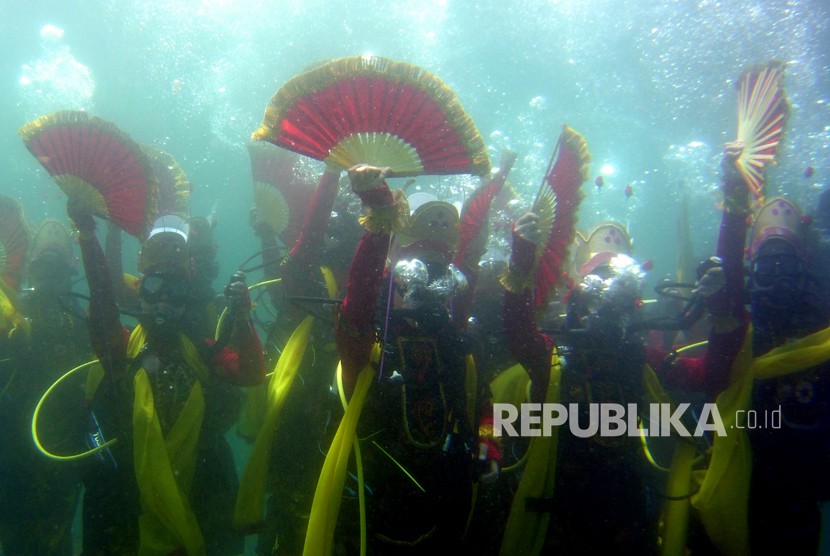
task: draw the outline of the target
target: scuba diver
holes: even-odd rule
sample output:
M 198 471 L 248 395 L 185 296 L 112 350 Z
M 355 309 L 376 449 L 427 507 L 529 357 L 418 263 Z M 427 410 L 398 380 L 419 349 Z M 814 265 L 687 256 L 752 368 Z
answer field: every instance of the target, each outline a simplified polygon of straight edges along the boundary
M 400 231 L 400 247 L 393 259 L 393 277 L 385 276 L 386 262 L 391 233 L 409 212 L 403 196 L 395 197 L 384 181 L 387 170 L 359 164 L 348 171 L 352 187 L 369 213 L 361 220 L 366 228 L 354 255 L 335 332 L 341 360 L 343 388 L 347 396 L 364 397 L 371 382 L 375 382 L 357 424 L 357 437 L 362 440 L 362 466 L 367 499 L 365 513 L 369 551 L 374 554 L 422 554 L 429 550 L 459 551 L 470 509 L 473 482 L 479 475 L 484 480 L 497 477 L 500 454 L 492 435 L 492 410 L 479 407 L 476 369 L 463 336 L 453 323 L 447 307 L 452 296 L 464 290 L 466 279 L 450 264 L 457 240 L 458 210 L 447 202 L 433 201 L 420 206 L 410 217 L 408 225 Z M 337 545 L 348 554 L 358 550 L 356 504 L 346 501 L 340 514 Z
M 343 412 L 332 386 L 338 359 L 333 337 L 333 307 L 338 304 L 338 282 L 344 271 L 331 254 L 334 243 L 337 251 L 352 250 L 358 239 L 345 220 L 352 218 L 337 206 L 340 170 L 327 167 L 305 206 L 290 208 L 303 215 L 297 235 L 284 257 L 280 257 L 280 239 L 293 239 L 276 233 L 257 205 L 250 210 L 250 224 L 261 241 L 265 282 L 275 281 L 266 288 L 276 318 L 267 323 L 266 358 L 269 369 L 277 369 L 292 357 L 289 353 L 298 348 L 302 355 L 293 368 L 276 374 L 271 380 L 276 383 L 292 376 L 277 402 L 268 392 L 273 386 L 249 390 L 246 419 L 237 427 L 241 435 L 254 444 L 254 451 L 246 466 L 234 526 L 244 531 L 258 533 L 257 554 L 296 554 L 302 551 L 313 493 L 333 427 Z M 265 492 L 254 492 L 245 488 L 250 484 L 263 484 Z M 254 409 L 266 405 L 257 420 Z M 292 450 L 269 448 L 292 445 Z M 304 339 L 290 343 L 295 335 Z M 264 497 L 265 516 L 260 511 Z M 280 407 L 276 412 L 268 406 Z
M 728 382 L 728 371 L 741 346 L 747 326 L 741 296 L 743 242 L 745 235 L 745 215 L 735 208 L 747 196 L 743 185 L 724 180 L 726 199 L 737 198 L 723 213 L 717 253 L 723 263 L 706 271 L 699 289 L 713 324 L 706 355 L 697 359 L 671 357 L 643 347 L 640 301 L 645 269 L 629 256 L 630 246 L 622 228 L 612 224 L 596 229 L 602 248 L 591 249 L 577 264 L 583 280 L 570 292 L 564 326 L 552 336 L 539 330 L 534 320 L 531 272 L 537 243 L 541 237 L 538 215 L 529 213 L 516 220 L 508 275 L 514 275 L 501 283 L 526 285 L 507 289 L 504 299 L 504 323 L 512 353 L 531 377 L 530 402 L 577 404 L 579 425 L 583 430 L 589 421 L 589 403 L 636 404 L 643 412 L 658 378 L 671 387 L 704 390 L 714 396 Z M 570 428 L 556 427 L 551 437 L 533 438 L 524 476 L 515 497 L 502 544 L 501 554 L 538 553 L 576 554 L 595 553 L 653 554 L 658 552 L 657 495 L 661 488 L 643 455 L 640 439 L 635 436 L 606 437 L 596 434 L 586 438 L 575 435 Z
M 214 239 L 214 221 L 204 217 L 194 216 L 189 219 L 188 249 L 192 262 L 192 276 L 187 311 L 183 317 L 192 339 L 205 338 L 214 335 L 220 312 L 223 307 L 221 296 L 217 300 L 217 294 L 212 283 L 219 277 L 219 265 L 217 259 L 217 245 Z
M 225 289 L 228 312 L 217 339 L 190 339 L 181 317 L 186 313 L 192 281 L 192 263 L 188 248 L 188 227 L 182 219 L 172 215 L 159 217 L 142 246 L 138 267 L 141 274 L 138 290 L 140 310 L 134 314 L 140 324 L 130 333 L 122 327 L 106 260 L 95 234 L 94 218 L 71 197 L 67 209 L 79 232 L 79 239 L 90 292 L 89 317 L 90 339 L 104 372 L 88 377 L 90 420 L 96 440 L 118 440 L 107 448 L 107 457 L 88 461 L 84 477 L 84 554 L 162 553 L 219 554 L 241 550 L 241 538 L 231 533 L 232 508 L 217 506 L 215 494 L 229 487 L 226 474 L 214 458 L 228 421 L 224 413 L 229 389 L 261 383 L 265 376 L 262 349 L 250 317 L 251 305 L 246 284 L 236 275 Z
M 823 554 L 828 550 L 827 536 L 830 486 L 826 465 L 830 460 L 830 354 L 823 343 L 817 343 L 816 338 L 826 335 L 830 321 L 826 303 L 827 290 L 818 271 L 828 258 L 827 244 L 821 240 L 822 229 L 808 230 L 807 221 L 793 202 L 778 196 L 768 200 L 755 214 L 748 251 L 749 275 L 747 286 L 751 306 L 755 378 L 751 406 L 758 416 L 778 417 L 765 425 L 752 427 L 748 432 L 752 450 L 752 476 L 749 494 L 749 530 L 752 550 L 756 553 Z M 822 194 L 814 222 L 821 226 L 826 218 L 826 194 Z M 786 356 L 772 373 L 762 371 L 767 367 L 760 362 Z
M 3 392 L 0 398 L 0 418 L 4 424 L 0 432 L 0 545 L 4 554 L 73 554 L 72 526 L 81 492 L 81 479 L 77 464 L 48 459 L 38 452 L 32 440 L 31 424 L 33 412 L 42 393 L 59 377 L 71 368 L 92 358 L 85 316 L 74 297 L 69 296 L 75 272 L 71 239 L 67 228 L 58 220 L 45 220 L 33 237 L 26 276 L 26 286 L 18 307 L 26 321 L 8 332 L 8 351 L 0 355 L 10 375 L 3 374 Z M 76 389 L 54 399 L 41 412 L 39 439 L 53 451 L 73 454 L 82 446 L 83 426 L 83 392 Z

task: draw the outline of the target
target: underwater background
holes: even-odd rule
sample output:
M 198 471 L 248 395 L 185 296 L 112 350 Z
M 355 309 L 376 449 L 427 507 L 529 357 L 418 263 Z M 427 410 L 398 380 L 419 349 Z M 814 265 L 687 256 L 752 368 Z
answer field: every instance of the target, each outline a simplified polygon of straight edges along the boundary
M 809 213 L 830 172 L 830 40 L 830 4 L 825 0 L 667 0 L 581 0 L 467 1 L 433 0 L 347 2 L 334 0 L 39 1 L 23 2 L 0 1 L 0 192 L 22 201 L 28 221 L 35 225 L 47 216 L 65 217 L 64 195 L 18 138 L 17 129 L 32 118 L 60 109 L 82 109 L 113 122 L 139 142 L 153 144 L 174 156 L 192 183 L 192 215 L 215 214 L 223 281 L 258 247 L 247 221 L 253 199 L 247 141 L 261 122 L 268 99 L 286 81 L 314 62 L 361 54 L 374 54 L 419 65 L 445 81 L 454 91 L 486 141 L 495 166 L 504 147 L 520 153 L 509 180 L 520 195 L 520 206 L 529 207 L 541 180 L 562 125 L 567 123 L 586 137 L 593 159 L 577 226 L 584 231 L 602 220 L 615 220 L 628 226 L 635 245 L 635 258 L 654 260 L 653 280 L 673 273 L 679 201 L 684 189 L 689 193 L 695 251 L 703 258 L 713 251 L 718 219 L 717 184 L 722 144 L 736 136 L 736 80 L 746 66 L 774 58 L 788 63 L 784 83 L 793 107 L 778 165 L 768 172 L 768 194 L 787 193 Z M 458 201 L 478 182 L 468 178 L 420 177 L 417 185 Z M 600 190 L 593 183 L 599 174 L 606 181 Z M 124 264 L 128 272 L 133 260 L 127 251 Z M 625 186 L 632 185 L 633 196 L 625 197 Z
M 826 0 L 535 0 L 513 1 L 409 0 L 403 1 L 277 0 L 83 0 L 13 2 L 0 0 L 0 193 L 20 200 L 33 227 L 49 216 L 65 219 L 65 196 L 23 144 L 16 130 L 31 119 L 61 109 L 82 109 L 113 122 L 139 142 L 152 144 L 173 155 L 192 183 L 191 211 L 194 216 L 216 215 L 221 270 L 217 288 L 259 247 L 247 219 L 253 199 L 247 141 L 259 126 L 269 99 L 283 83 L 313 63 L 346 56 L 373 54 L 418 65 L 447 82 L 483 135 L 495 167 L 504 147 L 520 154 L 508 181 L 519 194 L 518 207 L 530 208 L 563 123 L 584 135 L 593 158 L 577 225 L 582 232 L 607 219 L 626 225 L 633 239 L 635 259 L 652 259 L 651 284 L 674 273 L 681 196 L 689 194 L 694 249 L 700 259 L 713 253 L 719 218 L 717 188 L 722 145 L 737 136 L 735 81 L 750 64 L 773 59 L 788 63 L 784 82 L 792 108 L 778 164 L 767 172 L 768 195 L 787 194 L 809 214 L 830 173 L 830 3 Z M 479 183 L 472 177 L 418 177 L 417 187 L 458 203 Z M 124 270 L 134 272 L 136 243 L 125 249 Z M 506 243 L 495 238 L 491 255 L 504 258 Z M 603 176 L 604 186 L 595 187 L 596 176 Z

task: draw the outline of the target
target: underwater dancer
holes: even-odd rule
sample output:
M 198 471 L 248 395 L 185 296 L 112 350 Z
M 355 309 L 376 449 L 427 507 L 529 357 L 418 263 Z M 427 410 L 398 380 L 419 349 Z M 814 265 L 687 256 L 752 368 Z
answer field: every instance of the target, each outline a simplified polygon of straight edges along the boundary
M 332 432 L 329 427 L 343 414 L 340 403 L 332 389 L 338 358 L 334 348 L 332 310 L 338 303 L 338 277 L 346 272 L 337 263 L 340 253 L 333 257 L 329 246 L 336 242 L 338 251 L 353 250 L 357 240 L 352 228 L 359 228 L 356 219 L 336 207 L 340 170 L 327 167 L 306 206 L 290 208 L 303 214 L 297 237 L 284 258 L 278 256 L 278 235 L 255 206 L 251 211 L 251 225 L 261 240 L 266 281 L 279 280 L 268 289 L 270 300 L 277 312 L 275 319 L 268 324 L 266 355 L 269 367 L 279 369 L 271 379 L 267 392 L 249 392 L 249 410 L 259 404 L 266 405 L 262 422 L 247 421 L 244 433 L 255 445 L 243 476 L 243 486 L 237 505 L 236 528 L 258 532 L 257 554 L 298 554 L 302 551 L 314 489 Z M 291 369 L 284 367 L 296 349 L 301 355 Z M 285 384 L 278 397 L 274 395 L 278 381 Z M 291 450 L 271 449 L 271 446 L 293 446 Z M 349 226 L 345 219 L 354 219 L 354 226 Z M 266 516 L 261 515 L 264 499 Z
M 821 289 L 816 264 L 827 259 L 827 246 L 817 242 L 810 251 L 806 240 L 807 226 L 799 208 L 789 200 L 780 197 L 768 200 L 755 214 L 748 253 L 750 275 L 747 283 L 753 324 L 754 382 L 751 409 L 758 415 L 777 419 L 749 430 L 752 453 L 752 478 L 749 495 L 749 532 L 753 552 L 804 554 L 824 553 L 830 545 L 818 544 L 827 536 L 830 498 L 830 482 L 827 475 L 827 464 L 830 458 L 830 350 L 826 340 L 830 318 L 825 303 L 827 292 Z
M 359 419 L 357 437 L 361 439 L 362 481 L 358 484 L 366 489 L 366 539 L 372 554 L 422 554 L 429 550 L 458 551 L 470 509 L 475 463 L 479 473 L 497 475 L 500 454 L 491 434 L 491 416 L 478 407 L 477 374 L 464 338 L 454 326 L 445 304 L 465 284 L 462 276 L 449 264 L 456 246 L 458 214 L 454 206 L 435 200 L 416 209 L 408 226 L 401 231 L 402 244 L 395 263 L 393 291 L 383 292 L 395 300 L 387 318 L 382 318 L 376 330 L 376 308 L 387 277 L 385 270 L 391 232 L 408 209 L 401 197 L 395 197 L 384 182 L 385 170 L 361 164 L 349 170 L 352 187 L 370 213 L 363 221 L 366 228 L 351 264 L 346 294 L 335 331 L 341 360 L 343 389 L 348 397 L 366 397 L 366 388 L 380 376 L 372 388 Z M 344 500 L 335 544 L 350 554 L 359 548 L 357 500 Z M 375 338 L 382 342 L 382 355 Z M 380 309 L 385 316 L 385 301 Z
M 186 224 L 176 216 L 160 217 L 144 242 L 139 260 L 139 324 L 130 334 L 122 328 L 106 261 L 95 234 L 94 217 L 70 199 L 67 211 L 77 227 L 90 293 L 90 337 L 103 369 L 103 376 L 89 378 L 91 421 L 100 427 L 97 438 L 117 439 L 102 462 L 90 461 L 85 473 L 84 524 L 84 554 L 159 553 L 184 552 L 188 554 L 223 553 L 230 534 L 232 509 L 210 506 L 216 502 L 208 493 L 229 487 L 213 456 L 226 422 L 222 415 L 235 386 L 256 385 L 264 379 L 263 351 L 250 319 L 250 300 L 245 282 L 234 281 L 226 287 L 228 327 L 218 340 L 188 338 L 181 317 L 186 312 L 192 276 Z
M 4 554 L 44 554 L 73 555 L 72 526 L 81 491 L 81 478 L 77 463 L 50 460 L 38 452 L 32 440 L 31 421 L 38 399 L 54 381 L 71 368 L 92 359 L 85 316 L 76 299 L 70 296 L 73 274 L 72 241 L 66 227 L 58 220 L 46 220 L 41 224 L 32 241 L 26 273 L 26 287 L 17 307 L 25 319 L 8 332 L 8 350 L 0 354 L 2 369 L 0 411 L 3 426 L 0 430 L 0 545 Z M 74 453 L 82 449 L 83 423 L 83 393 L 76 389 L 54 398 L 41 412 L 39 440 L 56 453 Z
M 726 383 L 729 369 L 742 343 L 746 327 L 740 295 L 741 263 L 746 219 L 740 211 L 725 210 L 717 249 L 723 263 L 703 282 L 721 284 L 701 290 L 714 324 L 706 356 L 696 359 L 672 359 L 666 366 L 664 354 L 646 353 L 638 324 L 643 268 L 626 254 L 631 248 L 613 240 L 621 231 L 610 225 L 601 233 L 609 239 L 600 243 L 618 246 L 595 251 L 581 268 L 584 278 L 570 294 L 564 328 L 556 339 L 540 331 L 534 321 L 532 280 L 528 280 L 540 235 L 539 218 L 530 212 L 515 223 L 507 285 L 530 284 L 522 288 L 507 288 L 504 299 L 504 319 L 511 351 L 531 376 L 530 401 L 578 405 L 581 428 L 588 418 L 588 403 L 637 404 L 642 411 L 649 399 L 647 385 L 657 383 L 649 363 L 653 363 L 664 381 L 717 393 Z M 653 479 L 637 436 L 606 437 L 596 434 L 586 438 L 576 436 L 570 428 L 556 427 L 550 438 L 532 439 L 531 456 L 514 502 L 502 546 L 502 554 L 535 553 L 583 554 L 592 553 L 657 554 L 656 492 L 663 487 Z M 742 184 L 737 194 L 725 183 L 726 199 L 744 193 Z

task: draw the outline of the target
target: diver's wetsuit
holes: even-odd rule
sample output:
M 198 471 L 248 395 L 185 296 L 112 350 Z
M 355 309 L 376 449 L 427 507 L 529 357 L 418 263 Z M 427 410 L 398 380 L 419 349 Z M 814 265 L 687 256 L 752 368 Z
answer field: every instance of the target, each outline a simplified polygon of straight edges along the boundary
M 817 554 L 820 539 L 829 533 L 822 528 L 822 515 L 828 513 L 826 506 L 830 500 L 830 383 L 830 353 L 826 353 L 824 362 L 809 368 L 773 378 L 755 379 L 752 406 L 755 419 L 748 431 L 753 453 L 752 478 L 749 501 L 750 536 L 754 553 Z M 759 356 L 778 346 L 785 345 L 790 339 L 804 337 L 827 326 L 827 318 L 817 303 L 805 302 L 816 298 L 807 291 L 787 305 L 777 304 L 778 310 L 764 305 L 763 292 L 753 294 L 753 353 Z
M 413 313 L 393 313 L 380 382 L 372 386 L 358 429 L 364 461 L 366 486 L 369 554 L 423 554 L 432 550 L 443 553 L 458 551 L 470 508 L 473 475 L 471 450 L 477 449 L 479 440 L 468 419 L 465 371 L 466 348 L 443 307 L 437 307 L 432 319 Z M 382 285 L 389 241 L 389 233 L 367 231 L 362 236 L 350 268 L 347 289 L 336 330 L 336 337 L 346 391 L 351 392 L 358 374 L 369 361 L 370 352 L 376 340 L 375 309 Z M 346 503 L 339 524 L 339 543 L 357 551 L 357 517 Z M 388 188 L 383 184 L 380 188 L 358 194 L 369 207 L 385 196 L 386 209 L 393 205 Z M 418 483 L 419 487 L 393 461 L 399 462 Z
M 211 342 L 195 342 L 196 355 L 209 370 L 209 380 L 202 382 L 176 339 L 184 336 L 175 325 L 157 337 L 150 330 L 137 358 L 128 359 L 127 334 L 121 326 L 105 257 L 94 234 L 94 222 L 91 216 L 72 215 L 80 231 L 79 239 L 91 295 L 90 306 L 90 338 L 106 374 L 90 404 L 107 438 L 119 438 L 110 449 L 118 467 L 90 460 L 85 480 L 84 517 L 84 554 L 128 554 L 137 552 L 140 540 L 137 520 L 141 510 L 134 465 L 133 422 L 133 376 L 143 363 L 154 395 L 154 408 L 164 436 L 178 418 L 192 385 L 200 381 L 204 394 L 204 417 L 201 421 L 193 483 L 188 497 L 201 530 L 207 553 L 223 553 L 229 545 L 238 547 L 238 539 L 230 539 L 233 497 L 224 500 L 232 506 L 217 508 L 217 495 L 235 486 L 235 478 L 228 479 L 227 471 L 233 469 L 227 459 L 214 461 L 223 451 L 218 438 L 236 416 L 223 414 L 232 385 L 254 385 L 265 378 L 262 350 L 256 333 L 250 323 L 236 323 L 230 342 L 236 351 L 225 347 L 220 351 L 212 348 Z M 157 366 L 148 365 L 155 358 Z
M 30 325 L 30 334 L 17 327 L 10 336 L 7 350 L 0 355 L 0 386 L 4 389 L 0 400 L 0 482 L 0 545 L 4 554 L 44 554 L 69 555 L 73 554 L 72 525 L 81 489 L 78 462 L 55 461 L 47 458 L 37 451 L 32 440 L 31 426 L 34 409 L 40 397 L 65 372 L 92 359 L 85 323 L 77 314 L 63 308 L 58 296 L 47 296 L 35 291 L 22 300 L 22 310 Z M 80 390 L 68 387 L 55 392 L 43 407 L 38 423 L 40 440 L 47 449 L 56 454 L 71 454 L 83 451 L 83 396 Z
M 281 411 L 269 461 L 267 514 L 259 532 L 257 554 L 296 554 L 302 550 L 315 488 L 325 456 L 325 448 L 331 440 L 327 437 L 342 412 L 340 402 L 330 389 L 337 364 L 337 354 L 334 346 L 330 306 L 288 300 L 287 296 L 304 296 L 317 299 L 329 297 L 320 268 L 325 237 L 339 183 L 339 172 L 326 171 L 322 176 L 307 206 L 295 210 L 305 210 L 299 234 L 283 263 L 279 264 L 276 235 L 270 228 L 258 230 L 262 242 L 266 279 L 281 278 L 281 283 L 269 288 L 270 297 L 279 314 L 269 328 L 266 346 L 269 368 L 274 368 L 290 336 L 305 317 L 310 314 L 317 317 L 306 356 Z
M 560 554 L 653 554 L 657 552 L 657 513 L 662 500 L 651 498 L 659 507 L 649 509 L 647 496 L 646 463 L 637 438 L 578 438 L 560 426 L 553 500 L 541 505 L 538 510 L 552 512 L 545 548 Z M 672 369 L 660 369 L 665 354 L 645 349 L 635 338 L 591 338 L 591 331 L 568 347 L 561 382 L 561 402 L 638 403 L 643 412 L 643 366 L 648 361 L 673 386 L 708 392 L 712 397 L 726 385 L 731 366 L 743 342 L 748 320 L 742 305 L 742 263 L 746 224 L 743 214 L 724 211 L 718 245 L 718 254 L 722 259 L 727 284 L 709 302 L 710 310 L 727 318 L 734 325 L 723 333 L 711 332 L 708 352 L 703 358 L 678 360 Z M 512 353 L 531 375 L 531 401 L 544 401 L 550 378 L 551 353 L 555 340 L 537 330 L 534 320 L 532 290 L 527 288 L 519 293 L 505 292 L 504 323 Z M 534 259 L 535 245 L 514 233 L 510 267 L 521 275 L 529 275 Z M 662 485 L 654 485 L 652 492 L 662 490 Z

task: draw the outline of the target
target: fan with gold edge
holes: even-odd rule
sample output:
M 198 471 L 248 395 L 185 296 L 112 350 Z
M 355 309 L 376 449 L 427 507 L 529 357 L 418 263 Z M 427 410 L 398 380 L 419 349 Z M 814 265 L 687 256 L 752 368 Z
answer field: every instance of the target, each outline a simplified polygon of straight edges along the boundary
M 742 75 L 737 84 L 738 93 L 738 126 L 737 141 L 743 143 L 743 151 L 736 161 L 736 165 L 756 201 L 760 203 L 764 196 L 764 169 L 769 164 L 774 164 L 776 152 L 783 137 L 786 122 L 789 112 L 789 104 L 781 82 L 785 65 L 776 61 L 751 67 Z
M 152 145 L 145 144 L 140 146 L 148 159 L 158 184 L 158 193 L 154 216 L 169 214 L 174 214 L 185 219 L 190 215 L 189 202 L 192 186 L 186 175 L 181 167 L 172 155 Z
M 265 141 L 345 169 L 359 163 L 391 168 L 394 177 L 428 174 L 464 174 L 487 175 L 490 164 L 484 141 L 452 90 L 436 76 L 414 65 L 373 56 L 360 56 L 335 60 L 294 77 L 276 92 L 268 105 L 262 125 L 251 138 L 256 141 Z
M 29 230 L 23 214 L 23 209 L 19 202 L 9 197 L 0 195 L 0 279 L 13 291 L 18 289 L 22 280 L 26 262 L 26 256 L 30 240 Z
M 560 135 L 545 176 L 531 209 L 539 217 L 538 226 L 542 232 L 540 240 L 536 247 L 535 262 L 532 279 L 535 286 L 535 307 L 544 307 L 549 300 L 549 293 L 560 280 L 567 261 L 568 251 L 574 241 L 576 213 L 583 196 L 580 187 L 588 177 L 590 158 L 586 140 L 577 132 L 565 124 Z M 512 283 L 508 274 L 503 280 L 504 285 L 512 292 L 528 285 Z
M 113 123 L 81 111 L 59 111 L 38 118 L 22 126 L 18 132 L 27 148 L 58 184 L 79 210 L 108 219 L 132 235 L 142 238 L 152 221 L 156 201 L 157 185 L 150 163 L 139 145 Z
M 252 174 L 254 201 L 260 216 L 279 237 L 285 245 L 293 245 L 299 235 L 304 214 L 314 191 L 314 184 L 309 181 L 299 169 L 300 158 L 294 153 L 265 142 L 255 142 L 248 145 Z

